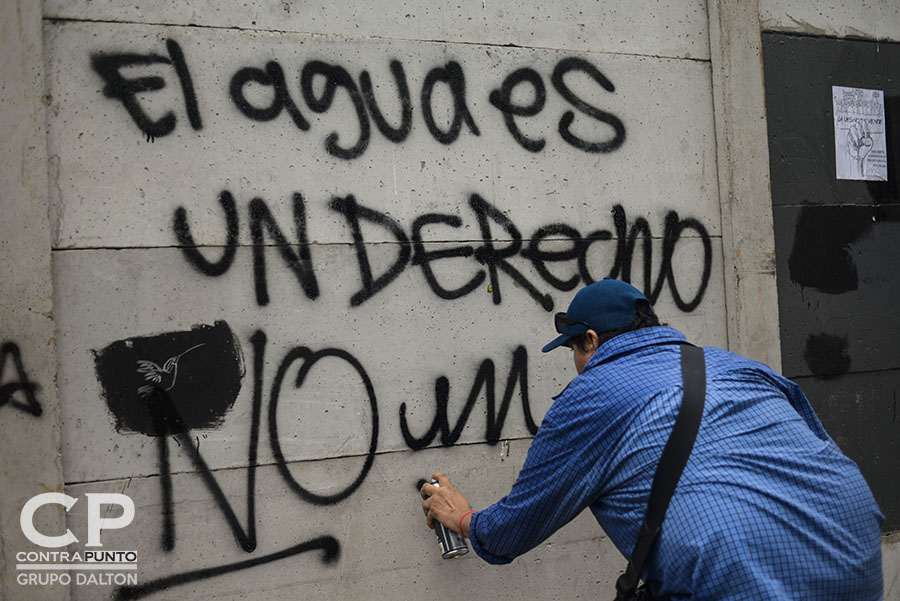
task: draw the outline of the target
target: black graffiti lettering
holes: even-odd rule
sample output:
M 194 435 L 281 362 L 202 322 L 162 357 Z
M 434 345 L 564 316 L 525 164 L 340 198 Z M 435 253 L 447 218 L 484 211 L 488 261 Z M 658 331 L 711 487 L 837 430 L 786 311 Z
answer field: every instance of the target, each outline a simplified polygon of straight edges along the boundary
M 401 107 L 401 124 L 395 128 L 390 125 L 379 108 L 375 97 L 370 75 L 366 70 L 360 74 L 360 85 L 365 102 L 370 114 L 378 129 L 387 139 L 395 143 L 402 143 L 410 133 L 412 125 L 412 106 L 410 93 L 402 63 L 397 60 L 392 60 L 389 65 L 396 83 Z
M 571 290 L 578 286 L 580 279 L 580 274 L 576 274 L 565 280 L 559 279 L 546 267 L 545 262 L 563 262 L 581 258 L 586 256 L 582 246 L 581 235 L 576 229 L 564 224 L 552 224 L 538 229 L 530 239 L 528 247 L 522 251 L 522 256 L 530 259 L 535 269 L 546 282 L 557 289 L 565 291 Z M 569 238 L 572 243 L 571 247 L 560 251 L 549 251 L 540 249 L 541 242 L 548 238 L 562 236 Z
M 346 218 L 351 230 L 362 282 L 362 288 L 351 297 L 351 306 L 357 306 L 361 304 L 391 283 L 405 268 L 409 260 L 411 252 L 409 241 L 402 227 L 395 221 L 383 213 L 359 205 L 354 196 L 350 195 L 344 197 L 334 197 L 331 201 L 329 206 L 334 210 L 342 214 Z M 377 278 L 373 278 L 372 272 L 360 225 L 360 218 L 382 226 L 392 232 L 398 243 L 399 254 L 394 263 L 381 275 Z
M 255 474 L 256 468 L 255 449 L 251 448 L 250 456 L 255 460 L 249 462 L 247 469 L 247 493 L 248 497 L 247 514 L 247 531 L 243 528 L 232 506 L 212 472 L 191 439 L 189 427 L 182 423 L 180 414 L 165 390 L 157 389 L 151 400 L 151 410 L 160 422 L 175 426 L 174 436 L 182 448 L 188 455 L 196 471 L 212 495 L 240 547 L 249 553 L 256 549 L 257 542 L 256 538 L 255 497 Z M 168 551 L 174 548 L 174 510 L 172 506 L 171 477 L 168 460 L 168 438 L 160 436 L 164 443 L 158 443 L 159 460 L 164 507 L 163 548 Z M 251 428 L 259 428 L 259 407 L 254 399 L 254 414 Z M 259 439 L 251 431 L 251 445 L 256 445 Z
M 443 241 L 438 249 L 428 250 L 422 231 L 431 226 L 463 227 L 460 216 L 429 212 L 412 220 L 410 240 L 401 224 L 386 214 L 360 204 L 353 195 L 332 198 L 328 207 L 344 216 L 350 230 L 360 274 L 361 286 L 350 298 L 350 306 L 359 306 L 385 289 L 411 264 L 420 268 L 427 285 L 438 297 L 448 300 L 460 298 L 474 292 L 488 278 L 494 304 L 502 304 L 501 272 L 510 277 L 516 287 L 523 290 L 547 311 L 553 310 L 553 298 L 536 286 L 536 281 L 512 263 L 517 256 L 529 261 L 540 280 L 558 291 L 570 291 L 580 283 L 589 284 L 606 275 L 631 282 L 637 246 L 641 244 L 642 290 L 655 303 L 667 284 L 677 307 L 683 311 L 693 311 L 703 299 L 711 275 L 712 244 L 705 226 L 695 218 L 681 218 L 672 210 L 666 214 L 658 273 L 653 273 L 653 247 L 658 242 L 646 217 L 638 217 L 630 224 L 622 205 L 615 205 L 611 211 L 615 234 L 606 229 L 599 229 L 582 236 L 576 228 L 564 223 L 555 223 L 538 227 L 530 237 L 525 238 L 510 218 L 477 194 L 471 194 L 469 204 L 477 221 L 481 238 L 479 245 L 459 244 L 452 247 Z M 269 303 L 264 232 L 268 233 L 285 262 L 295 275 L 309 299 L 318 298 L 319 290 L 310 252 L 303 195 L 293 193 L 293 208 L 298 245 L 295 253 L 262 198 L 254 198 L 249 205 L 254 277 L 257 302 L 261 307 Z M 226 190 L 218 198 L 226 215 L 227 241 L 222 257 L 214 262 L 205 259 L 196 246 L 184 208 L 176 210 L 173 228 L 186 260 L 202 273 L 212 276 L 224 274 L 233 262 L 238 236 L 238 219 L 233 197 Z M 695 231 L 703 246 L 703 269 L 698 287 L 690 298 L 679 288 L 672 258 L 685 230 Z M 376 275 L 373 270 L 368 253 L 371 247 L 363 237 L 363 221 L 380 226 L 392 234 L 398 254 L 393 262 Z M 433 265 L 440 260 L 473 258 L 480 267 L 462 284 L 452 288 L 439 281 Z M 609 273 L 593 274 L 588 255 L 594 243 L 610 241 L 615 239 L 615 252 Z M 550 270 L 548 264 L 576 262 L 567 276 Z M 560 249 L 548 248 L 550 243 L 565 246 Z M 492 231 L 498 225 L 503 232 Z
M 0 379 L 3 376 L 7 358 L 11 359 L 16 378 L 13 382 L 4 383 L 0 380 L 0 408 L 6 404 L 37 417 L 42 415 L 43 411 L 41 406 L 36 397 L 35 392 L 39 389 L 38 385 L 30 381 L 26 372 L 18 345 L 12 342 L 4 342 L 0 347 Z M 26 398 L 24 403 L 13 397 L 18 391 Z
M 287 86 L 284 73 L 280 65 L 276 61 L 271 61 L 266 64 L 265 71 L 252 67 L 245 67 L 236 72 L 231 80 L 229 89 L 231 98 L 236 107 L 248 118 L 261 122 L 270 121 L 278 117 L 283 109 L 287 111 L 295 124 L 299 129 L 305 131 L 309 130 L 310 126 L 290 96 Z M 249 102 L 244 94 L 245 85 L 254 82 L 264 86 L 271 86 L 273 90 L 273 97 L 270 106 L 261 108 L 254 106 Z
M 160 472 L 160 479 L 162 514 L 163 523 L 162 530 L 162 547 L 164 551 L 169 552 L 175 548 L 176 532 L 173 490 L 171 474 L 171 466 L 169 456 L 168 439 L 164 436 L 157 436 L 157 445 L 158 465 Z M 166 427 L 162 424 L 157 423 L 157 428 Z
M 362 364 L 348 352 L 332 347 L 316 352 L 307 347 L 294 347 L 286 352 L 273 379 L 269 407 L 269 438 L 276 466 L 289 487 L 303 500 L 318 505 L 337 503 L 350 497 L 364 482 L 374 462 L 379 432 L 378 406 L 373 384 Z M 365 461 L 354 481 L 338 492 L 325 495 L 310 491 L 295 479 L 282 452 L 278 429 L 278 404 L 286 375 L 296 362 L 302 362 L 293 384 L 300 390 L 313 370 L 322 359 L 336 359 L 349 365 L 364 384 L 371 414 L 370 442 Z M 267 337 L 263 331 L 258 330 L 249 338 L 253 348 L 253 395 L 247 463 L 246 498 L 246 526 L 241 524 L 228 497 L 192 439 L 191 426 L 167 389 L 157 387 L 151 397 L 143 399 L 156 426 L 163 514 L 163 548 L 170 552 L 175 546 L 175 511 L 172 487 L 169 436 L 173 436 L 212 496 L 215 504 L 222 513 L 238 545 L 249 554 L 257 548 L 256 499 L 256 475 L 263 398 Z M 486 358 L 479 366 L 471 390 L 460 417 L 451 431 L 448 423 L 449 381 L 443 376 L 436 380 L 436 413 L 434 423 L 425 438 L 416 438 L 410 434 L 406 420 L 406 404 L 400 406 L 401 429 L 409 447 L 418 450 L 430 443 L 440 432 L 442 445 L 451 445 L 459 439 L 474 406 L 483 391 L 487 405 L 485 437 L 490 445 L 499 441 L 516 390 L 521 400 L 526 429 L 533 435 L 538 431 L 531 413 L 528 393 L 527 350 L 521 345 L 512 352 L 512 362 L 498 406 L 494 362 Z M 322 535 L 278 551 L 250 559 L 168 575 L 133 586 L 118 587 L 115 599 L 139 599 L 164 590 L 261 565 L 310 551 L 321 550 L 323 564 L 333 563 L 340 557 L 341 544 L 334 536 Z M 187 334 L 175 332 L 130 340 L 138 342 L 151 339 L 164 341 Z M 16 355 L 17 350 L 10 342 L 2 346 L 4 353 Z M 106 349 L 120 349 L 121 341 L 109 345 Z M 129 355 L 122 360 L 133 363 L 133 357 Z M 206 331 L 210 326 L 198 326 L 200 332 Z M 187 340 L 178 339 L 179 348 Z M 105 388 L 109 383 L 104 376 Z
M 675 211 L 670 211 L 666 214 L 662 244 L 662 255 L 655 281 L 652 272 L 653 235 L 649 224 L 645 218 L 639 217 L 629 226 L 624 208 L 617 204 L 612 210 L 616 241 L 616 248 L 612 269 L 606 274 L 630 283 L 636 245 L 640 241 L 642 246 L 643 292 L 653 304 L 657 301 L 667 283 L 676 306 L 682 311 L 689 312 L 697 308 L 705 295 L 711 273 L 712 245 L 708 232 L 699 220 L 692 218 L 681 219 Z M 544 261 L 565 261 L 577 258 L 578 275 L 585 285 L 597 280 L 590 271 L 588 263 L 588 251 L 594 243 L 612 240 L 613 235 L 609 230 L 601 229 L 580 237 L 578 231 L 564 224 L 554 224 L 538 229 L 529 241 L 529 245 L 521 254 L 530 259 L 543 280 L 559 290 L 570 290 L 578 285 L 578 278 L 559 279 L 547 270 Z M 677 245 L 686 229 L 697 233 L 703 247 L 703 268 L 698 287 L 691 300 L 685 300 L 677 286 L 677 279 L 672 262 Z M 570 240 L 573 246 L 561 251 L 540 251 L 539 244 L 551 236 L 564 236 Z
M 346 91 L 359 126 L 359 137 L 353 145 L 341 144 L 336 130 L 325 137 L 325 150 L 332 155 L 347 160 L 361 156 L 368 148 L 371 132 L 370 117 L 383 137 L 396 144 L 404 143 L 411 133 L 414 107 L 410 86 L 403 63 L 392 58 L 388 64 L 394 81 L 400 112 L 398 125 L 389 121 L 375 96 L 376 86 L 368 69 L 361 70 L 358 85 L 345 66 L 316 60 L 306 61 L 300 69 L 300 92 L 311 111 L 323 114 L 331 109 L 339 86 Z M 172 65 L 180 83 L 189 122 L 195 131 L 203 128 L 195 86 L 181 46 L 173 39 L 167 39 L 168 56 L 156 54 L 94 52 L 91 56 L 92 67 L 103 79 L 105 97 L 120 101 L 148 140 L 167 135 L 176 127 L 176 116 L 171 110 L 158 118 L 149 115 L 138 99 L 138 94 L 160 90 L 167 84 L 160 76 L 123 77 L 122 69 L 160 64 Z M 425 125 L 435 140 L 448 146 L 459 138 L 464 123 L 474 136 L 480 136 L 480 130 L 468 104 L 465 71 L 457 61 L 429 69 L 422 81 L 418 96 Z M 258 122 L 274 121 L 284 109 L 299 129 L 306 132 L 312 127 L 293 100 L 282 65 L 272 59 L 261 68 L 250 65 L 238 69 L 231 77 L 228 89 L 232 103 L 246 117 Z M 566 110 L 559 119 L 557 131 L 566 142 L 576 148 L 589 153 L 611 152 L 625 143 L 626 129 L 620 118 L 578 94 L 565 82 L 565 76 L 572 71 L 585 74 L 607 92 L 615 92 L 615 85 L 594 65 L 581 57 L 565 57 L 555 65 L 550 78 L 554 88 L 577 111 L 612 128 L 612 136 L 605 140 L 588 140 L 572 132 L 576 111 Z M 525 135 L 516 119 L 536 116 L 546 107 L 547 89 L 542 75 L 532 68 L 519 68 L 506 75 L 499 87 L 490 91 L 487 99 L 502 115 L 507 130 L 518 145 L 530 152 L 541 152 L 547 145 L 546 137 Z M 256 84 L 272 89 L 272 99 L 267 106 L 257 106 L 246 97 L 247 84 Z M 446 118 L 436 117 L 435 90 L 450 95 Z M 521 83 L 531 87 L 530 100 L 514 99 Z
M 649 291 L 658 289 L 651 284 L 652 248 L 652 234 L 647 220 L 642 217 L 637 217 L 629 230 L 624 209 L 620 204 L 613 208 L 613 216 L 617 237 L 617 247 L 615 261 L 609 277 L 618 278 L 631 283 L 631 269 L 633 262 L 633 254 L 639 236 L 643 235 L 643 269 L 644 281 L 643 290 Z M 665 273 L 662 269 L 657 280 L 657 285 L 661 285 L 661 280 L 665 278 Z
M 399 412 L 401 433 L 407 446 L 414 450 L 426 448 L 439 433 L 442 446 L 451 446 L 458 441 L 474 407 L 483 389 L 487 403 L 487 419 L 485 436 L 488 444 L 495 444 L 499 441 L 512 398 L 517 385 L 522 403 L 525 422 L 529 432 L 534 435 L 538 429 L 531 414 L 527 390 L 527 352 L 524 346 L 518 346 L 513 353 L 513 360 L 499 409 L 496 409 L 495 368 L 493 361 L 487 358 L 480 364 L 468 397 L 454 427 L 450 428 L 448 415 L 449 395 L 449 379 L 443 375 L 435 380 L 435 415 L 431 425 L 424 435 L 417 437 L 410 432 L 407 420 L 407 406 L 405 402 L 401 404 Z
M 304 200 L 301 194 L 293 193 L 293 213 L 298 242 L 297 253 L 293 251 L 266 204 L 260 197 L 252 199 L 249 206 L 251 238 L 253 242 L 255 291 L 258 305 L 263 306 L 269 304 L 269 299 L 266 275 L 265 252 L 263 227 L 274 240 L 277 248 L 283 260 L 295 275 L 307 297 L 311 299 L 317 298 L 319 294 L 318 283 L 313 268 L 307 233 L 305 206 Z
M 508 130 L 513 137 L 522 147 L 531 152 L 540 152 L 544 147 L 546 142 L 543 138 L 535 140 L 529 138 L 522 133 L 514 119 L 515 116 L 531 117 L 541 112 L 546 102 L 546 88 L 540 75 L 532 69 L 522 68 L 511 73 L 504 80 L 499 91 L 495 90 L 490 93 L 489 102 L 503 113 L 504 121 Z M 512 104 L 513 89 L 520 83 L 528 83 L 534 88 L 534 97 L 531 103 L 527 105 Z
M 190 124 L 194 130 L 198 130 L 202 129 L 202 120 L 199 111 L 198 101 L 191 76 L 183 53 L 179 44 L 174 39 L 167 39 L 166 44 L 171 60 L 179 80 L 185 100 L 186 108 Z
M 121 68 L 138 65 L 143 66 L 162 63 L 170 65 L 171 59 L 155 54 L 136 54 L 132 53 L 114 54 L 96 53 L 91 56 L 91 63 L 93 68 L 105 82 L 103 93 L 107 98 L 118 99 L 141 130 L 149 137 L 161 137 L 171 133 L 175 126 L 176 118 L 173 112 L 169 112 L 157 120 L 151 119 L 140 105 L 136 97 L 139 93 L 159 90 L 165 87 L 165 81 L 162 77 L 154 76 L 125 79 L 120 72 Z
M 486 277 L 485 271 L 480 270 L 464 285 L 455 289 L 446 289 L 438 282 L 431 265 L 435 261 L 448 258 L 471 257 L 474 253 L 474 247 L 467 245 L 430 251 L 426 251 L 421 236 L 422 228 L 434 224 L 442 224 L 457 228 L 461 227 L 462 221 L 458 216 L 443 214 L 427 214 L 416 218 L 413 222 L 412 227 L 413 255 L 411 264 L 421 266 L 422 272 L 430 288 L 442 299 L 450 300 L 464 296 L 471 292 L 481 285 Z
M 354 146 L 345 148 L 338 145 L 338 132 L 332 132 L 327 136 L 325 146 L 327 151 L 334 156 L 345 159 L 353 159 L 363 154 L 368 146 L 370 135 L 370 126 L 363 99 L 354 81 L 346 69 L 338 65 L 330 65 L 321 61 L 310 61 L 303 68 L 301 74 L 301 88 L 304 99 L 310 109 L 317 113 L 325 113 L 331 106 L 335 96 L 337 87 L 342 87 L 347 91 L 355 110 L 360 130 L 359 138 Z M 326 79 L 321 97 L 316 96 L 314 88 L 314 80 L 318 75 Z
M 378 427 L 378 407 L 372 382 L 362 365 L 348 352 L 338 349 L 325 349 L 316 353 L 305 347 L 298 347 L 289 351 L 281 363 L 273 383 L 269 408 L 269 424 L 270 444 L 280 473 L 291 488 L 303 499 L 314 504 L 334 504 L 348 497 L 362 484 L 373 464 L 377 449 Z M 287 370 L 296 360 L 304 361 L 294 384 L 301 388 L 305 379 L 317 362 L 328 357 L 338 358 L 348 364 L 357 372 L 367 391 L 372 419 L 370 446 L 363 468 L 355 480 L 343 490 L 330 495 L 322 495 L 309 491 L 296 481 L 287 467 L 278 436 L 277 411 L 280 393 Z M 175 522 L 168 440 L 164 433 L 170 433 L 189 457 L 192 464 L 216 502 L 240 547 L 250 553 L 257 546 L 255 502 L 256 494 L 256 475 L 263 394 L 265 356 L 267 340 L 265 333 L 260 330 L 254 333 L 250 340 L 254 348 L 253 367 L 253 393 L 247 466 L 247 528 L 242 526 L 229 501 L 199 450 L 195 447 L 191 438 L 191 428 L 166 390 L 158 388 L 152 396 L 143 400 L 147 405 L 151 416 L 157 423 L 158 450 L 163 511 L 162 547 L 168 552 L 175 548 Z
M 340 555 L 340 542 L 332 536 L 327 535 L 318 537 L 273 553 L 251 559 L 215 567 L 185 572 L 149 581 L 139 585 L 119 587 L 116 591 L 116 599 L 120 601 L 136 600 L 173 587 L 200 581 L 262 565 L 282 559 L 317 550 L 322 551 L 321 561 L 325 564 L 335 563 Z
M 597 281 L 592 277 L 587 264 L 587 254 L 590 248 L 594 243 L 608 241 L 612 239 L 612 234 L 609 230 L 602 229 L 593 232 L 585 236 L 581 242 L 581 251 L 578 257 L 578 272 L 586 286 Z M 614 266 L 619 264 L 618 251 L 617 246 L 617 253 L 614 262 Z
M 520 232 L 508 217 L 487 202 L 477 194 L 471 194 L 469 203 L 475 213 L 482 236 L 482 245 L 475 250 L 475 258 L 481 263 L 487 266 L 491 284 L 493 299 L 494 304 L 501 304 L 502 299 L 497 271 L 498 268 L 511 277 L 513 281 L 525 289 L 533 299 L 548 311 L 553 309 L 553 300 L 549 294 L 542 294 L 525 276 L 509 263 L 506 259 L 518 254 L 522 244 L 522 238 Z M 498 249 L 494 244 L 495 237 L 492 233 L 488 217 L 503 228 L 512 240 L 506 247 Z
M 117 53 L 98 52 L 91 55 L 91 65 L 94 70 L 103 80 L 105 84 L 103 91 L 104 96 L 121 101 L 126 110 L 143 133 L 150 139 L 167 135 L 175 129 L 176 117 L 171 110 L 155 121 L 148 115 L 138 101 L 137 94 L 160 90 L 166 86 L 165 80 L 158 76 L 148 76 L 132 78 L 122 77 L 121 69 L 134 66 L 148 66 L 156 64 L 173 64 L 180 82 L 190 123 L 195 130 L 202 128 L 197 99 L 187 65 L 180 47 L 176 41 L 169 39 L 167 45 L 170 56 L 166 57 L 157 54 Z
M 565 82 L 564 76 L 571 71 L 581 71 L 587 74 L 609 92 L 614 92 L 615 88 L 611 81 L 591 63 L 583 59 L 575 57 L 569 57 L 560 61 L 555 67 L 550 80 L 559 93 L 571 104 L 581 112 L 612 127 L 616 135 L 612 139 L 602 142 L 590 142 L 582 139 L 573 134 L 570 129 L 575 117 L 573 111 L 565 112 L 559 122 L 559 132 L 562 138 L 575 147 L 590 153 L 610 152 L 621 146 L 625 139 L 625 126 L 619 118 L 586 102 L 575 94 Z
M 680 219 L 675 211 L 670 211 L 666 218 L 663 252 L 663 266 L 660 271 L 665 273 L 674 302 L 679 309 L 686 312 L 690 312 L 696 309 L 702 300 L 708 284 L 711 270 L 712 247 L 710 238 L 703 224 L 694 218 Z M 704 252 L 703 270 L 695 297 L 689 301 L 683 300 L 677 286 L 672 266 L 672 260 L 676 246 L 682 234 L 685 229 L 693 229 L 699 236 L 703 244 Z M 657 288 L 654 292 L 653 303 L 662 286 L 662 282 L 657 282 Z
M 227 190 L 220 193 L 218 200 L 225 214 L 226 222 L 226 234 L 227 240 L 221 258 L 217 261 L 208 261 L 200 251 L 192 234 L 187 218 L 187 210 L 183 207 L 178 207 L 175 212 L 173 230 L 175 234 L 183 255 L 190 265 L 206 275 L 215 277 L 224 274 L 230 267 L 235 257 L 238 240 L 239 221 L 235 202 L 233 197 Z
M 306 347 L 298 347 L 291 350 L 282 361 L 273 382 L 269 406 L 269 437 L 278 470 L 293 491 L 305 501 L 319 505 L 336 503 L 350 496 L 362 484 L 372 467 L 377 449 L 377 442 L 379 429 L 378 408 L 373 385 L 363 366 L 349 352 L 332 348 L 314 352 Z M 312 492 L 300 484 L 292 475 L 283 456 L 277 426 L 277 409 L 284 378 L 289 367 L 296 361 L 303 361 L 296 378 L 295 385 L 298 389 L 302 387 L 307 376 L 316 363 L 327 357 L 335 357 L 349 364 L 357 373 L 365 387 L 368 398 L 371 415 L 371 427 L 370 444 L 362 469 L 353 482 L 343 489 L 333 494 L 325 495 Z
M 651 283 L 652 249 L 652 235 L 648 222 L 643 218 L 638 218 L 628 229 L 624 209 L 618 204 L 613 210 L 614 221 L 617 237 L 617 246 L 616 259 L 610 277 L 619 277 L 625 281 L 631 282 L 631 267 L 638 236 L 642 236 L 644 285 L 642 289 L 652 304 L 659 298 L 664 286 L 668 285 L 676 306 L 682 311 L 689 312 L 697 308 L 705 293 L 711 272 L 712 250 L 711 241 L 706 228 L 695 218 L 680 219 L 676 211 L 671 211 L 666 215 L 661 262 L 655 283 Z M 704 248 L 703 269 L 698 288 L 693 299 L 685 302 L 678 289 L 672 263 L 674 253 L 682 233 L 685 229 L 692 229 L 698 234 Z
M 459 64 L 454 61 L 450 61 L 443 67 L 437 67 L 429 71 L 424 81 L 421 92 L 421 106 L 424 120 L 427 127 L 436 140 L 447 145 L 452 144 L 459 135 L 464 121 L 474 135 L 479 136 L 480 132 L 467 106 L 465 95 L 466 87 L 464 74 Z M 447 131 L 442 131 L 433 118 L 432 97 L 435 85 L 440 82 L 446 83 L 448 87 L 453 100 L 453 117 Z

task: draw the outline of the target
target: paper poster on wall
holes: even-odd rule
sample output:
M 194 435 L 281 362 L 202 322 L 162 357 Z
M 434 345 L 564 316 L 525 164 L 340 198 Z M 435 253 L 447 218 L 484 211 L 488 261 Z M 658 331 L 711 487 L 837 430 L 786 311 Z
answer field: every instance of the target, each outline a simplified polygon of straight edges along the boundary
M 880 90 L 832 86 L 834 114 L 835 155 L 836 161 L 836 178 L 849 180 L 887 181 L 887 164 L 884 110 L 884 92 Z

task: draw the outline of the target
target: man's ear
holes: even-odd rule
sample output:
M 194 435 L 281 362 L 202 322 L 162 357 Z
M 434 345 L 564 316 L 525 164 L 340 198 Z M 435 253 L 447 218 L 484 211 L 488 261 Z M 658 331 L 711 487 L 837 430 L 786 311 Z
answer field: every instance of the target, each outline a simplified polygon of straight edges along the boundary
M 596 331 L 592 329 L 588 329 L 585 335 L 585 342 L 587 347 L 592 351 L 596 351 L 599 347 L 599 337 Z

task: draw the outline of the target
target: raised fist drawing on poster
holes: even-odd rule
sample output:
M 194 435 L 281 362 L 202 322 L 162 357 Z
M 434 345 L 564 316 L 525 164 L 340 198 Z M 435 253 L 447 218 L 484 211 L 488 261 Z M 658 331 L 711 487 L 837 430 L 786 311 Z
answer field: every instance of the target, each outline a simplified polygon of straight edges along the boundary
M 857 121 L 847 130 L 848 142 L 848 151 L 852 159 L 855 159 L 855 164 L 858 170 L 857 176 L 861 177 L 865 177 L 865 160 L 874 145 L 874 141 L 870 134 L 868 124 L 864 121 Z

